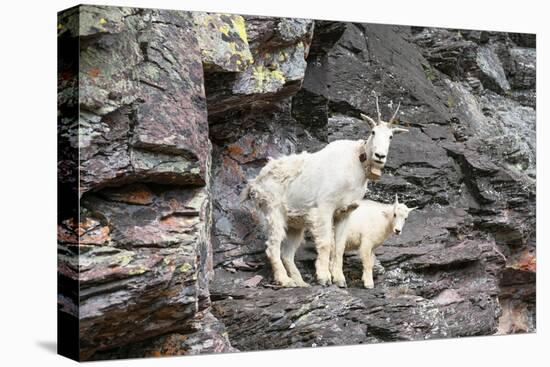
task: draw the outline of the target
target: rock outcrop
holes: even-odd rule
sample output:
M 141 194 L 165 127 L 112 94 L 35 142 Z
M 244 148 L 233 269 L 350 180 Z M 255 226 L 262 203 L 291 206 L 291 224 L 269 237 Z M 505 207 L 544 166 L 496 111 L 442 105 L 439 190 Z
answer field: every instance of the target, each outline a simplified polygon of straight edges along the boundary
M 535 145 L 535 41 L 529 35 L 188 12 L 82 6 L 62 14 L 58 26 L 60 47 L 80 53 L 80 64 L 74 65 L 69 55 L 60 54 L 59 93 L 60 125 L 60 192 L 70 193 L 59 214 L 59 248 L 60 310 L 80 319 L 81 359 L 104 359 L 286 348 L 530 332 L 536 330 L 535 301 L 536 248 Z M 374 93 L 378 93 L 383 116 L 402 103 L 397 120 L 411 131 L 394 139 L 383 178 L 369 186 L 368 198 L 389 202 L 396 193 L 407 205 L 420 207 L 410 217 L 401 236 L 394 237 L 376 251 L 375 289 L 361 288 L 361 263 L 356 254 L 346 255 L 344 269 L 349 288 L 323 287 L 314 284 L 315 249 L 309 236 L 297 255 L 297 265 L 311 288 L 283 289 L 274 286 L 264 252 L 265 233 L 257 213 L 248 203 L 239 203 L 239 195 L 248 180 L 256 175 L 269 158 L 305 150 L 316 151 L 332 140 L 366 138 L 370 128 L 358 118 L 360 113 L 375 115 Z
M 211 147 L 209 140 L 201 51 L 194 31 L 192 15 L 186 12 L 83 6 L 59 19 L 61 47 L 67 42 L 79 42 L 78 86 L 80 119 L 72 126 L 75 138 L 68 143 L 79 152 L 78 162 L 80 206 L 77 212 L 62 213 L 59 224 L 60 283 L 77 283 L 76 294 L 62 296 L 64 309 L 79 310 L 80 359 L 89 359 L 102 351 L 182 330 L 199 332 L 212 317 L 207 310 L 210 304 L 208 285 L 212 272 L 210 171 Z M 79 31 L 72 33 L 67 25 L 77 21 Z M 229 351 L 229 342 L 224 338 Z

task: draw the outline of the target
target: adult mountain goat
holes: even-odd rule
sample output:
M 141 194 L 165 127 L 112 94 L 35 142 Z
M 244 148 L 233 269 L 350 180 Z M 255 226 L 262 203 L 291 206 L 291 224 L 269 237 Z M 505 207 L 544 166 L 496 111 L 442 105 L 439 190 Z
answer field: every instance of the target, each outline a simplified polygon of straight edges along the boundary
M 334 244 L 333 217 L 336 209 L 343 208 L 364 197 L 368 178 L 379 178 L 381 169 L 385 166 L 392 135 L 409 131 L 392 124 L 399 109 L 399 105 L 389 122 L 382 121 L 377 97 L 376 99 L 377 121 L 361 113 L 361 117 L 371 125 L 371 133 L 367 140 L 341 140 L 332 142 L 318 152 L 295 154 L 271 160 L 263 167 L 255 179 L 250 180 L 242 195 L 243 199 L 251 198 L 264 216 L 268 234 L 266 253 L 272 267 L 275 282 L 284 287 L 307 286 L 294 262 L 294 256 L 303 239 L 304 229 L 309 229 L 314 237 L 317 253 L 317 259 L 315 264 L 317 281 L 323 286 L 332 283 L 329 268 L 330 251 Z M 286 242 L 281 250 L 281 245 L 286 237 Z
M 396 194 L 394 204 L 385 204 L 367 200 L 360 201 L 356 209 L 335 216 L 335 247 L 330 257 L 330 269 L 334 283 L 340 287 L 347 287 L 343 271 L 343 256 L 345 250 L 358 250 L 363 264 L 363 273 L 362 278 L 365 288 L 374 288 L 373 277 L 374 249 L 380 246 L 392 234 L 400 235 L 409 213 L 416 208 L 409 208 L 399 202 Z

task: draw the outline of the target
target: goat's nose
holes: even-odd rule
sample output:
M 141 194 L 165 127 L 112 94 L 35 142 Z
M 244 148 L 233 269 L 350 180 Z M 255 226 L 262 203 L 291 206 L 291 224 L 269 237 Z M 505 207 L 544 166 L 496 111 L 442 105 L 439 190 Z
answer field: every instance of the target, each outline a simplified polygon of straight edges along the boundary
M 387 156 L 382 154 L 376 153 L 375 152 L 375 156 L 379 159 L 381 160 L 385 158 Z
M 395 234 L 399 235 L 401 232 L 401 230 L 399 229 L 394 229 Z

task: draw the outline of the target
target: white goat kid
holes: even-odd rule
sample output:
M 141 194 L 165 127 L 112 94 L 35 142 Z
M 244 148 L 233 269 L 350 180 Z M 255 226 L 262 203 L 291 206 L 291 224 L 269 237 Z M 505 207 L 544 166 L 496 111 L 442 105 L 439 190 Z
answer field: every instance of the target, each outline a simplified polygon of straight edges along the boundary
M 371 126 L 371 133 L 367 140 L 341 140 L 332 142 L 318 152 L 294 154 L 269 161 L 262 169 L 256 178 L 251 180 L 243 192 L 243 199 L 251 197 L 264 215 L 268 234 L 266 253 L 272 267 L 275 282 L 285 287 L 307 286 L 294 262 L 295 252 L 302 242 L 305 228 L 310 230 L 316 243 L 317 259 L 315 264 L 317 281 L 322 285 L 331 284 L 331 275 L 329 269 L 330 252 L 334 244 L 333 215 L 336 209 L 345 207 L 363 198 L 366 190 L 367 178 L 384 167 L 387 157 L 391 138 L 395 134 L 409 131 L 392 125 L 399 106 L 389 122 L 381 121 L 377 98 L 378 122 L 367 116 L 361 115 Z M 286 237 L 286 242 L 281 250 L 281 245 Z
M 335 229 L 335 249 L 331 254 L 330 265 L 334 283 L 340 287 L 347 287 L 343 271 L 343 255 L 346 250 L 358 250 L 363 264 L 363 273 L 362 278 L 365 288 L 374 288 L 372 268 L 374 264 L 374 249 L 380 246 L 392 234 L 398 235 L 402 232 L 404 224 L 410 212 L 417 208 L 409 208 L 405 205 L 399 203 L 396 195 L 394 204 L 385 204 L 367 200 L 361 200 L 355 210 L 343 213 L 336 218 Z

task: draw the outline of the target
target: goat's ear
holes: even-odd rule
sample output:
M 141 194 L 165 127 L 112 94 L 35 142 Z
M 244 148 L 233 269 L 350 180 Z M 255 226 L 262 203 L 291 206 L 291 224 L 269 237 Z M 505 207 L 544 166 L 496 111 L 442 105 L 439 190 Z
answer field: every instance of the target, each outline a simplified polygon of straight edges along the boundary
M 376 121 L 371 118 L 370 117 L 366 115 L 361 113 L 360 115 L 362 119 L 368 123 L 371 127 L 372 128 L 376 127 L 377 125 Z
M 384 210 L 383 208 L 382 213 L 385 217 L 389 218 L 391 217 L 393 212 L 388 210 Z
M 411 207 L 413 208 L 408 208 L 408 212 L 410 212 L 414 210 L 418 209 L 418 207 Z
M 396 127 L 392 129 L 393 134 L 396 134 L 409 132 L 409 130 L 407 129 Z

